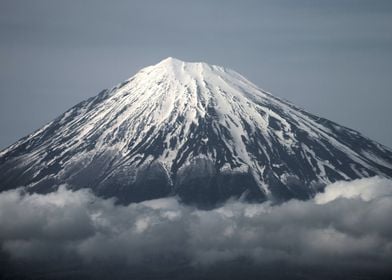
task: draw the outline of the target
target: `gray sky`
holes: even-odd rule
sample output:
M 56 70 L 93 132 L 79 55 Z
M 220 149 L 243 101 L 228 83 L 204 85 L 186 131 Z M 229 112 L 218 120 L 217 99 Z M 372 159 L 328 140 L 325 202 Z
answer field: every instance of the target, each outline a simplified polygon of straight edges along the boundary
M 1 0 L 0 8 L 0 149 L 38 128 L 78 102 L 128 78 L 141 68 L 158 62 L 169 55 L 187 61 L 203 61 L 228 67 L 239 72 L 262 88 L 291 101 L 313 113 L 357 130 L 387 146 L 392 147 L 392 130 L 390 109 L 392 102 L 392 1 L 371 0 L 267 1 L 195 1 L 173 0 L 113 1 Z

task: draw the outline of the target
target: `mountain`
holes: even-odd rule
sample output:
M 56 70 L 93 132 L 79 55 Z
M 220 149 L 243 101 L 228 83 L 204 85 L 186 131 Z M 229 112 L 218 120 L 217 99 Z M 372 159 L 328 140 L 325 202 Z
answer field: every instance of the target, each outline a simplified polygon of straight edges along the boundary
M 280 201 L 292 198 L 305 199 L 310 198 L 326 184 L 339 180 L 348 180 L 376 175 L 392 177 L 392 151 L 352 130 L 311 114 L 286 101 L 265 92 L 233 70 L 204 63 L 189 63 L 172 58 L 168 58 L 155 65 L 144 68 L 131 78 L 111 89 L 78 104 L 45 126 L 0 152 L 0 191 L 26 185 L 32 192 L 50 192 L 60 184 L 66 183 L 75 188 L 89 187 L 97 194 L 107 197 L 116 196 L 122 204 L 173 195 L 177 195 L 184 202 L 207 207 L 234 197 L 254 201 L 262 201 L 269 199 Z

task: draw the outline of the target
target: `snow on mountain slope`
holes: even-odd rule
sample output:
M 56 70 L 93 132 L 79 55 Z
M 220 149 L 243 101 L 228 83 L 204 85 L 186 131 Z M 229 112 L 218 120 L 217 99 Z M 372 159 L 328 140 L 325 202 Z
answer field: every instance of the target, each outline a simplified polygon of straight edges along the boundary
M 32 191 L 49 191 L 58 184 L 67 183 L 77 188 L 90 187 L 99 194 L 118 197 L 123 202 L 137 201 L 174 194 L 179 195 L 185 202 L 201 204 L 213 204 L 233 196 L 252 200 L 301 198 L 305 199 L 312 196 L 325 184 L 338 180 L 345 180 L 376 175 L 392 177 L 392 152 L 387 148 L 362 136 L 357 132 L 310 114 L 301 109 L 262 90 L 234 71 L 221 67 L 204 63 L 189 63 L 172 58 L 168 58 L 155 65 L 144 68 L 131 78 L 110 90 L 104 90 L 97 96 L 80 103 L 47 125 L 17 142 L 0 153 L 0 188 L 6 189 L 28 184 Z

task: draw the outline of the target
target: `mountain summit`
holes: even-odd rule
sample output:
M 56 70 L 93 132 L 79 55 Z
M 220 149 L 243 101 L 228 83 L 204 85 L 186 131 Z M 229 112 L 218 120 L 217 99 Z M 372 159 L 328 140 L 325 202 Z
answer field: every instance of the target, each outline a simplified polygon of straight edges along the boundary
M 109 90 L 104 90 L 96 96 L 78 104 L 45 126 L 0 152 L 0 191 L 25 185 L 33 192 L 50 192 L 60 184 L 66 183 L 74 188 L 89 187 L 97 194 L 109 197 L 114 196 L 125 203 L 175 195 L 179 196 L 184 202 L 204 206 L 210 206 L 233 197 L 254 201 L 270 199 L 279 201 L 293 198 L 306 199 L 311 197 L 326 184 L 339 180 L 346 180 L 377 175 L 392 177 L 392 150 L 362 136 L 357 132 L 311 114 L 262 90 L 233 70 L 204 63 L 189 63 L 172 58 L 168 58 L 155 65 L 144 68 L 131 78 Z

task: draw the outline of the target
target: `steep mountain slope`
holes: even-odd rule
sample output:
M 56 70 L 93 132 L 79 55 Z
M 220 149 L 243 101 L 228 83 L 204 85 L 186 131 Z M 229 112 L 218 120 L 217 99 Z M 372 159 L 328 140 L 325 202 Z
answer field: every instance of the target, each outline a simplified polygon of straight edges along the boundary
M 81 102 L 47 125 L 17 142 L 0 153 L 0 186 L 2 190 L 24 185 L 33 191 L 48 192 L 61 183 L 68 183 L 75 188 L 90 187 L 97 193 L 106 196 L 115 196 L 123 202 L 137 201 L 170 195 L 178 195 L 184 202 L 208 205 L 223 201 L 232 196 L 257 201 L 269 199 L 309 198 L 324 185 L 330 182 L 378 175 L 392 177 L 392 151 L 354 131 L 308 113 L 301 109 L 262 90 L 234 71 L 205 63 L 187 63 L 169 57 L 156 65 L 144 68 L 128 80 L 110 90 L 104 90 L 97 96 Z

